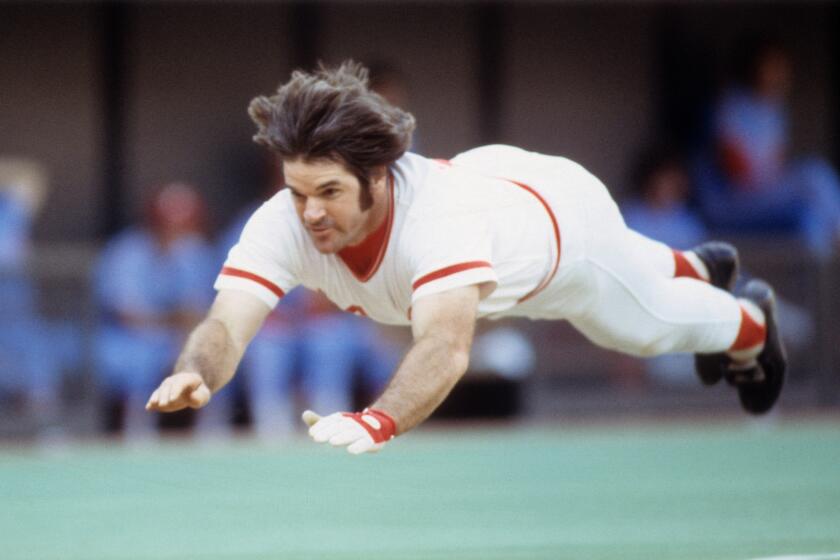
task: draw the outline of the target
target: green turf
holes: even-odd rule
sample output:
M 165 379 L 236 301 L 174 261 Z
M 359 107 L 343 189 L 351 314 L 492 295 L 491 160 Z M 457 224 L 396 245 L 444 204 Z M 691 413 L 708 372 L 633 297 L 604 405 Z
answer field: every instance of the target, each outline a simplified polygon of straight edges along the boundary
M 87 446 L 51 458 L 26 449 L 0 449 L 0 560 L 192 559 L 460 559 L 675 559 L 742 559 L 787 554 L 840 552 L 840 424 L 824 422 L 762 426 L 739 424 L 711 426 L 618 427 L 524 430 L 425 432 L 398 439 L 378 455 L 358 457 L 303 441 L 273 450 L 245 442 L 208 449 L 175 442 L 137 451 L 112 445 Z

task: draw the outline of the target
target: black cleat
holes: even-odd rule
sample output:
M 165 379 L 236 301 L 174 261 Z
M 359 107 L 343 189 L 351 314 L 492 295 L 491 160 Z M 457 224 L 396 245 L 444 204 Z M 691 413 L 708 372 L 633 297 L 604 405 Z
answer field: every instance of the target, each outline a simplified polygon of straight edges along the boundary
M 738 253 L 734 246 L 724 242 L 712 241 L 699 245 L 692 250 L 705 265 L 709 273 L 711 284 L 718 288 L 729 291 L 733 289 L 738 275 L 739 265 Z M 704 385 L 714 385 L 722 379 L 732 360 L 724 353 L 716 353 L 714 354 L 695 354 L 695 371 Z
M 709 273 L 710 283 L 716 287 L 729 291 L 733 289 L 737 278 L 739 267 L 739 261 L 737 249 L 729 243 L 712 241 L 700 245 L 690 250 L 698 256 L 705 265 Z
M 762 280 L 755 279 L 748 282 L 740 295 L 756 304 L 764 312 L 766 333 L 764 347 L 758 357 L 756 365 L 745 369 L 728 368 L 726 375 L 729 383 L 737 387 L 741 403 L 744 409 L 753 414 L 763 414 L 771 409 L 780 395 L 784 382 L 787 365 L 786 352 L 777 326 L 775 295 L 771 286 Z

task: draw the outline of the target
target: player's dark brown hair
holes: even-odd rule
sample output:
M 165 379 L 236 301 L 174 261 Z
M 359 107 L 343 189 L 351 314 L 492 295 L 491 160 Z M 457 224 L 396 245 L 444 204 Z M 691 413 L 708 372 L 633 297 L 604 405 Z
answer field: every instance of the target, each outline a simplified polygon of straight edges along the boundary
M 343 164 L 359 181 L 361 186 L 360 203 L 363 210 L 372 204 L 370 189 L 371 174 L 375 168 L 392 165 L 409 147 L 416 120 L 411 114 L 391 105 L 368 87 L 368 69 L 353 61 L 346 61 L 337 68 L 328 68 L 322 65 L 314 72 L 295 71 L 288 82 L 280 86 L 276 94 L 270 97 L 260 96 L 251 101 L 248 112 L 258 128 L 254 141 L 277 152 L 282 160 L 301 158 L 305 160 L 327 159 Z

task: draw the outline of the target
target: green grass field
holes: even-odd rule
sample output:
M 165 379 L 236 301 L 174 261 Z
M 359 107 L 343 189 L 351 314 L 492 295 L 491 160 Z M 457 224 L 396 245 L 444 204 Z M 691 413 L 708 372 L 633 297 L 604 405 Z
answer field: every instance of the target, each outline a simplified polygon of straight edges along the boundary
M 0 560 L 195 559 L 481 559 L 712 559 L 719 560 L 840 552 L 840 421 L 803 422 L 638 425 L 525 429 L 431 430 L 396 439 L 381 454 L 357 457 L 303 440 L 275 448 L 261 447 L 246 439 L 224 446 L 198 446 L 178 440 L 138 450 L 105 443 L 74 448 L 54 456 L 23 448 L 0 448 Z

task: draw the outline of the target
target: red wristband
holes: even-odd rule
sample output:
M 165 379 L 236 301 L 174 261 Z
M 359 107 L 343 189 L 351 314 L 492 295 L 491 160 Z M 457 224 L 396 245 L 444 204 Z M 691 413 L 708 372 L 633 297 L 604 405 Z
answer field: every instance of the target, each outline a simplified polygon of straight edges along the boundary
M 379 443 L 386 442 L 394 437 L 396 433 L 396 424 L 393 418 L 383 411 L 377 409 L 365 408 L 362 412 L 352 413 L 343 413 L 344 416 L 351 418 L 361 425 L 371 436 L 375 443 Z

